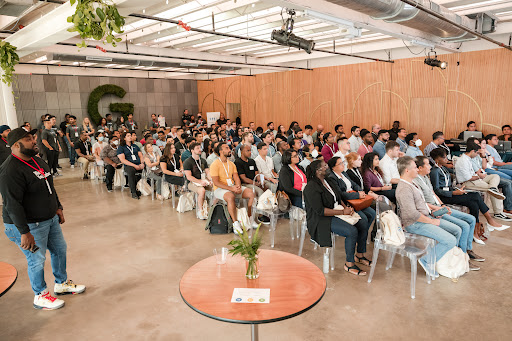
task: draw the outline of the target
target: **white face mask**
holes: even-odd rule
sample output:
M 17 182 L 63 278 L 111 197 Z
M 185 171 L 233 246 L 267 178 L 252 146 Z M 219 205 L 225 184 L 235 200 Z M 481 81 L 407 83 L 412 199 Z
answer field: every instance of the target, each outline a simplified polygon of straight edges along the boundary
M 114 140 L 113 143 L 115 146 L 118 146 L 119 142 L 119 140 Z
M 422 144 L 422 140 L 421 139 L 417 139 L 415 143 L 416 147 L 420 147 Z
M 313 149 L 311 153 L 311 155 L 313 158 L 317 158 L 319 153 L 318 152 L 316 149 Z
M 105 138 L 101 136 L 99 137 L 98 138 L 99 141 L 103 141 L 104 139 Z

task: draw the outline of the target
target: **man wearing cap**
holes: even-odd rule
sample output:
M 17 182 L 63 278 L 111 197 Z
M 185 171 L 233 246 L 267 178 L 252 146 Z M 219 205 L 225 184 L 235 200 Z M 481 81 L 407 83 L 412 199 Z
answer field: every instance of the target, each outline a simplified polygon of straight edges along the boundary
M 75 284 L 67 278 L 66 265 L 66 254 L 67 246 L 60 225 L 65 222 L 61 204 L 55 190 L 49 166 L 37 156 L 38 148 L 34 135 L 38 130 L 27 131 L 21 128 L 17 128 L 10 132 L 7 138 L 7 142 L 11 147 L 12 153 L 0 167 L 0 189 L 4 202 L 2 214 L 7 237 L 17 245 L 25 255 L 28 265 L 28 274 L 32 289 L 35 294 L 33 305 L 36 309 L 51 310 L 60 308 L 64 306 L 64 301 L 54 297 L 49 293 L 44 277 L 44 267 L 46 256 L 46 249 L 50 251 L 52 268 L 55 278 L 54 293 L 58 295 L 71 294 L 78 294 L 85 291 L 85 286 Z
M 0 137 L 1 135 L 0 144 L 0 166 L 4 162 L 11 153 L 11 149 L 9 143 L 8 145 L 7 137 L 9 133 L 11 130 L 9 126 L 7 125 L 4 125 L 0 126 Z

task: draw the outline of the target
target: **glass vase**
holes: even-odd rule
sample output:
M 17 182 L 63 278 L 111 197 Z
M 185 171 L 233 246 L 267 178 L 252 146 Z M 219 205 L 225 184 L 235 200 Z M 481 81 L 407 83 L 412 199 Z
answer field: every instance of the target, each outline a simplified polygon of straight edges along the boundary
M 253 257 L 247 257 L 245 258 L 246 266 L 246 275 L 247 279 L 257 279 L 259 276 L 259 260 L 257 255 Z

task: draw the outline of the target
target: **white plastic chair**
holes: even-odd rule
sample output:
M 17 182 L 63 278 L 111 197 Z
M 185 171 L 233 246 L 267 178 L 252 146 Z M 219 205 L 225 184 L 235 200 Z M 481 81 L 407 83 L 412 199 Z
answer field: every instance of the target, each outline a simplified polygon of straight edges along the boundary
M 429 273 L 435 274 L 435 264 L 436 260 L 435 253 L 435 240 L 427 237 L 405 232 L 405 243 L 399 246 L 387 244 L 382 240 L 383 234 L 381 226 L 380 214 L 390 209 L 391 206 L 389 200 L 383 196 L 379 196 L 376 202 L 376 221 L 378 229 L 377 234 L 375 238 L 373 256 L 370 273 L 368 279 L 368 283 L 371 283 L 375 270 L 380 250 L 385 250 L 391 253 L 387 261 L 386 270 L 391 268 L 396 254 L 409 257 L 411 265 L 411 298 L 415 299 L 415 291 L 418 260 L 426 254 L 428 259 L 427 268 L 428 272 L 426 273 L 427 283 L 430 284 L 431 280 L 435 280 L 435 275 L 431 277 Z
M 325 247 L 323 261 L 323 273 L 329 273 L 329 269 L 334 270 L 334 254 L 335 238 L 335 234 L 331 232 L 331 239 L 332 247 Z M 298 256 L 302 256 L 303 248 L 305 237 L 307 230 L 307 220 L 305 217 L 302 221 L 299 245 L 299 249 Z M 314 242 L 314 251 L 319 247 L 318 243 Z

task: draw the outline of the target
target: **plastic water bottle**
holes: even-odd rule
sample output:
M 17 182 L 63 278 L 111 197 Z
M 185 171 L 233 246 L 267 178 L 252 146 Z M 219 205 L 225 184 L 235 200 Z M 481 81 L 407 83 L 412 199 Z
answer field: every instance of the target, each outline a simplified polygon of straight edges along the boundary
M 327 274 L 328 272 L 329 274 L 329 250 L 328 248 L 324 254 L 323 259 L 323 273 Z

